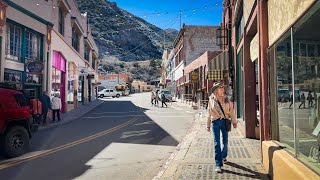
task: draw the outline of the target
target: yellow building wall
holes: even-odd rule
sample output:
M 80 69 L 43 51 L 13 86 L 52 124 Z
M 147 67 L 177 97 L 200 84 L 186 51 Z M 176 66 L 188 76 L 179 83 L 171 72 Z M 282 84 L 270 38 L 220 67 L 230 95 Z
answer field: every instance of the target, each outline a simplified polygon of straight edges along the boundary
M 245 25 L 246 25 L 251 12 L 254 4 L 256 0 L 244 0 L 243 3 L 243 15 L 245 23 Z
M 270 46 L 272 44 L 301 16 L 306 9 L 311 6 L 312 3 L 316 1 L 317 0 L 269 0 L 268 3 L 268 24 L 269 38 L 269 42 Z

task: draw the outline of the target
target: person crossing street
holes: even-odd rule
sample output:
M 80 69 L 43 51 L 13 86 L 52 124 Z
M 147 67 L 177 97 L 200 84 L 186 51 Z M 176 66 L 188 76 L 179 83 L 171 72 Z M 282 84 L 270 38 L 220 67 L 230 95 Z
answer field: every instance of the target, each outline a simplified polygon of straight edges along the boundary
M 168 107 L 166 103 L 166 98 L 164 92 L 161 92 L 161 97 L 162 107 L 165 107 L 162 105 L 166 105 L 164 106 Z

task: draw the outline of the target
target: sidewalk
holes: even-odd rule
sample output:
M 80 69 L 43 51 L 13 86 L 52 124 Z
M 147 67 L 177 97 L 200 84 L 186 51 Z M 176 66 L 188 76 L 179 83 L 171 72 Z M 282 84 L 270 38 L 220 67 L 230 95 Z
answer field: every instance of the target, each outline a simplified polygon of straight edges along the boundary
M 163 168 L 155 178 L 154 176 L 154 180 L 171 180 L 184 179 L 189 180 L 200 179 L 204 180 L 211 179 L 269 179 L 262 167 L 260 153 L 261 155 L 260 144 L 259 140 L 246 139 L 242 134 L 244 131 L 244 121 L 239 121 L 237 129 L 233 129 L 229 134 L 229 142 L 228 163 L 225 164 L 223 168 L 224 170 L 222 174 L 216 173 L 214 171 L 214 162 L 213 139 L 212 133 L 206 132 L 206 118 L 198 114 L 190 132 L 177 147 L 176 150 L 167 161 Z M 176 106 L 183 106 L 179 102 Z
M 105 101 L 97 100 L 94 101 L 84 105 L 79 105 L 79 107 L 68 112 L 60 114 L 62 120 L 54 123 L 50 123 L 52 122 L 51 120 L 47 121 L 47 125 L 45 126 L 43 126 L 41 125 L 38 130 L 41 130 L 50 128 L 68 123 L 81 117 L 95 108 L 103 103 Z

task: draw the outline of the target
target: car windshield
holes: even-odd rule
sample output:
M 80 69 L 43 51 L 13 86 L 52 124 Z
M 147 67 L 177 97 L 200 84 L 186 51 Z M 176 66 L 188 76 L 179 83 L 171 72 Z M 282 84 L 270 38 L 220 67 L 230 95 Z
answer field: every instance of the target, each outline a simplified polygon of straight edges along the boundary
M 170 91 L 162 91 L 163 93 L 167 95 L 170 94 Z

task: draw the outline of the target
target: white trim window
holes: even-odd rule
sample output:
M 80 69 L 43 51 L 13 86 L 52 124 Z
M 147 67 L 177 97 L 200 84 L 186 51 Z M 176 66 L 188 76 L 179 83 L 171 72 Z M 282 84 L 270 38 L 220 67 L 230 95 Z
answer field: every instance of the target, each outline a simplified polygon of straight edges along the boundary
M 18 27 L 11 24 L 7 24 L 6 33 L 6 46 L 5 57 L 8 59 L 16 61 L 19 61 L 21 57 L 21 45 L 22 33 L 22 29 Z
M 26 57 L 25 55 L 26 61 L 40 61 L 40 50 L 41 42 L 40 44 L 41 39 L 42 38 L 38 35 L 27 31 L 26 34 Z

